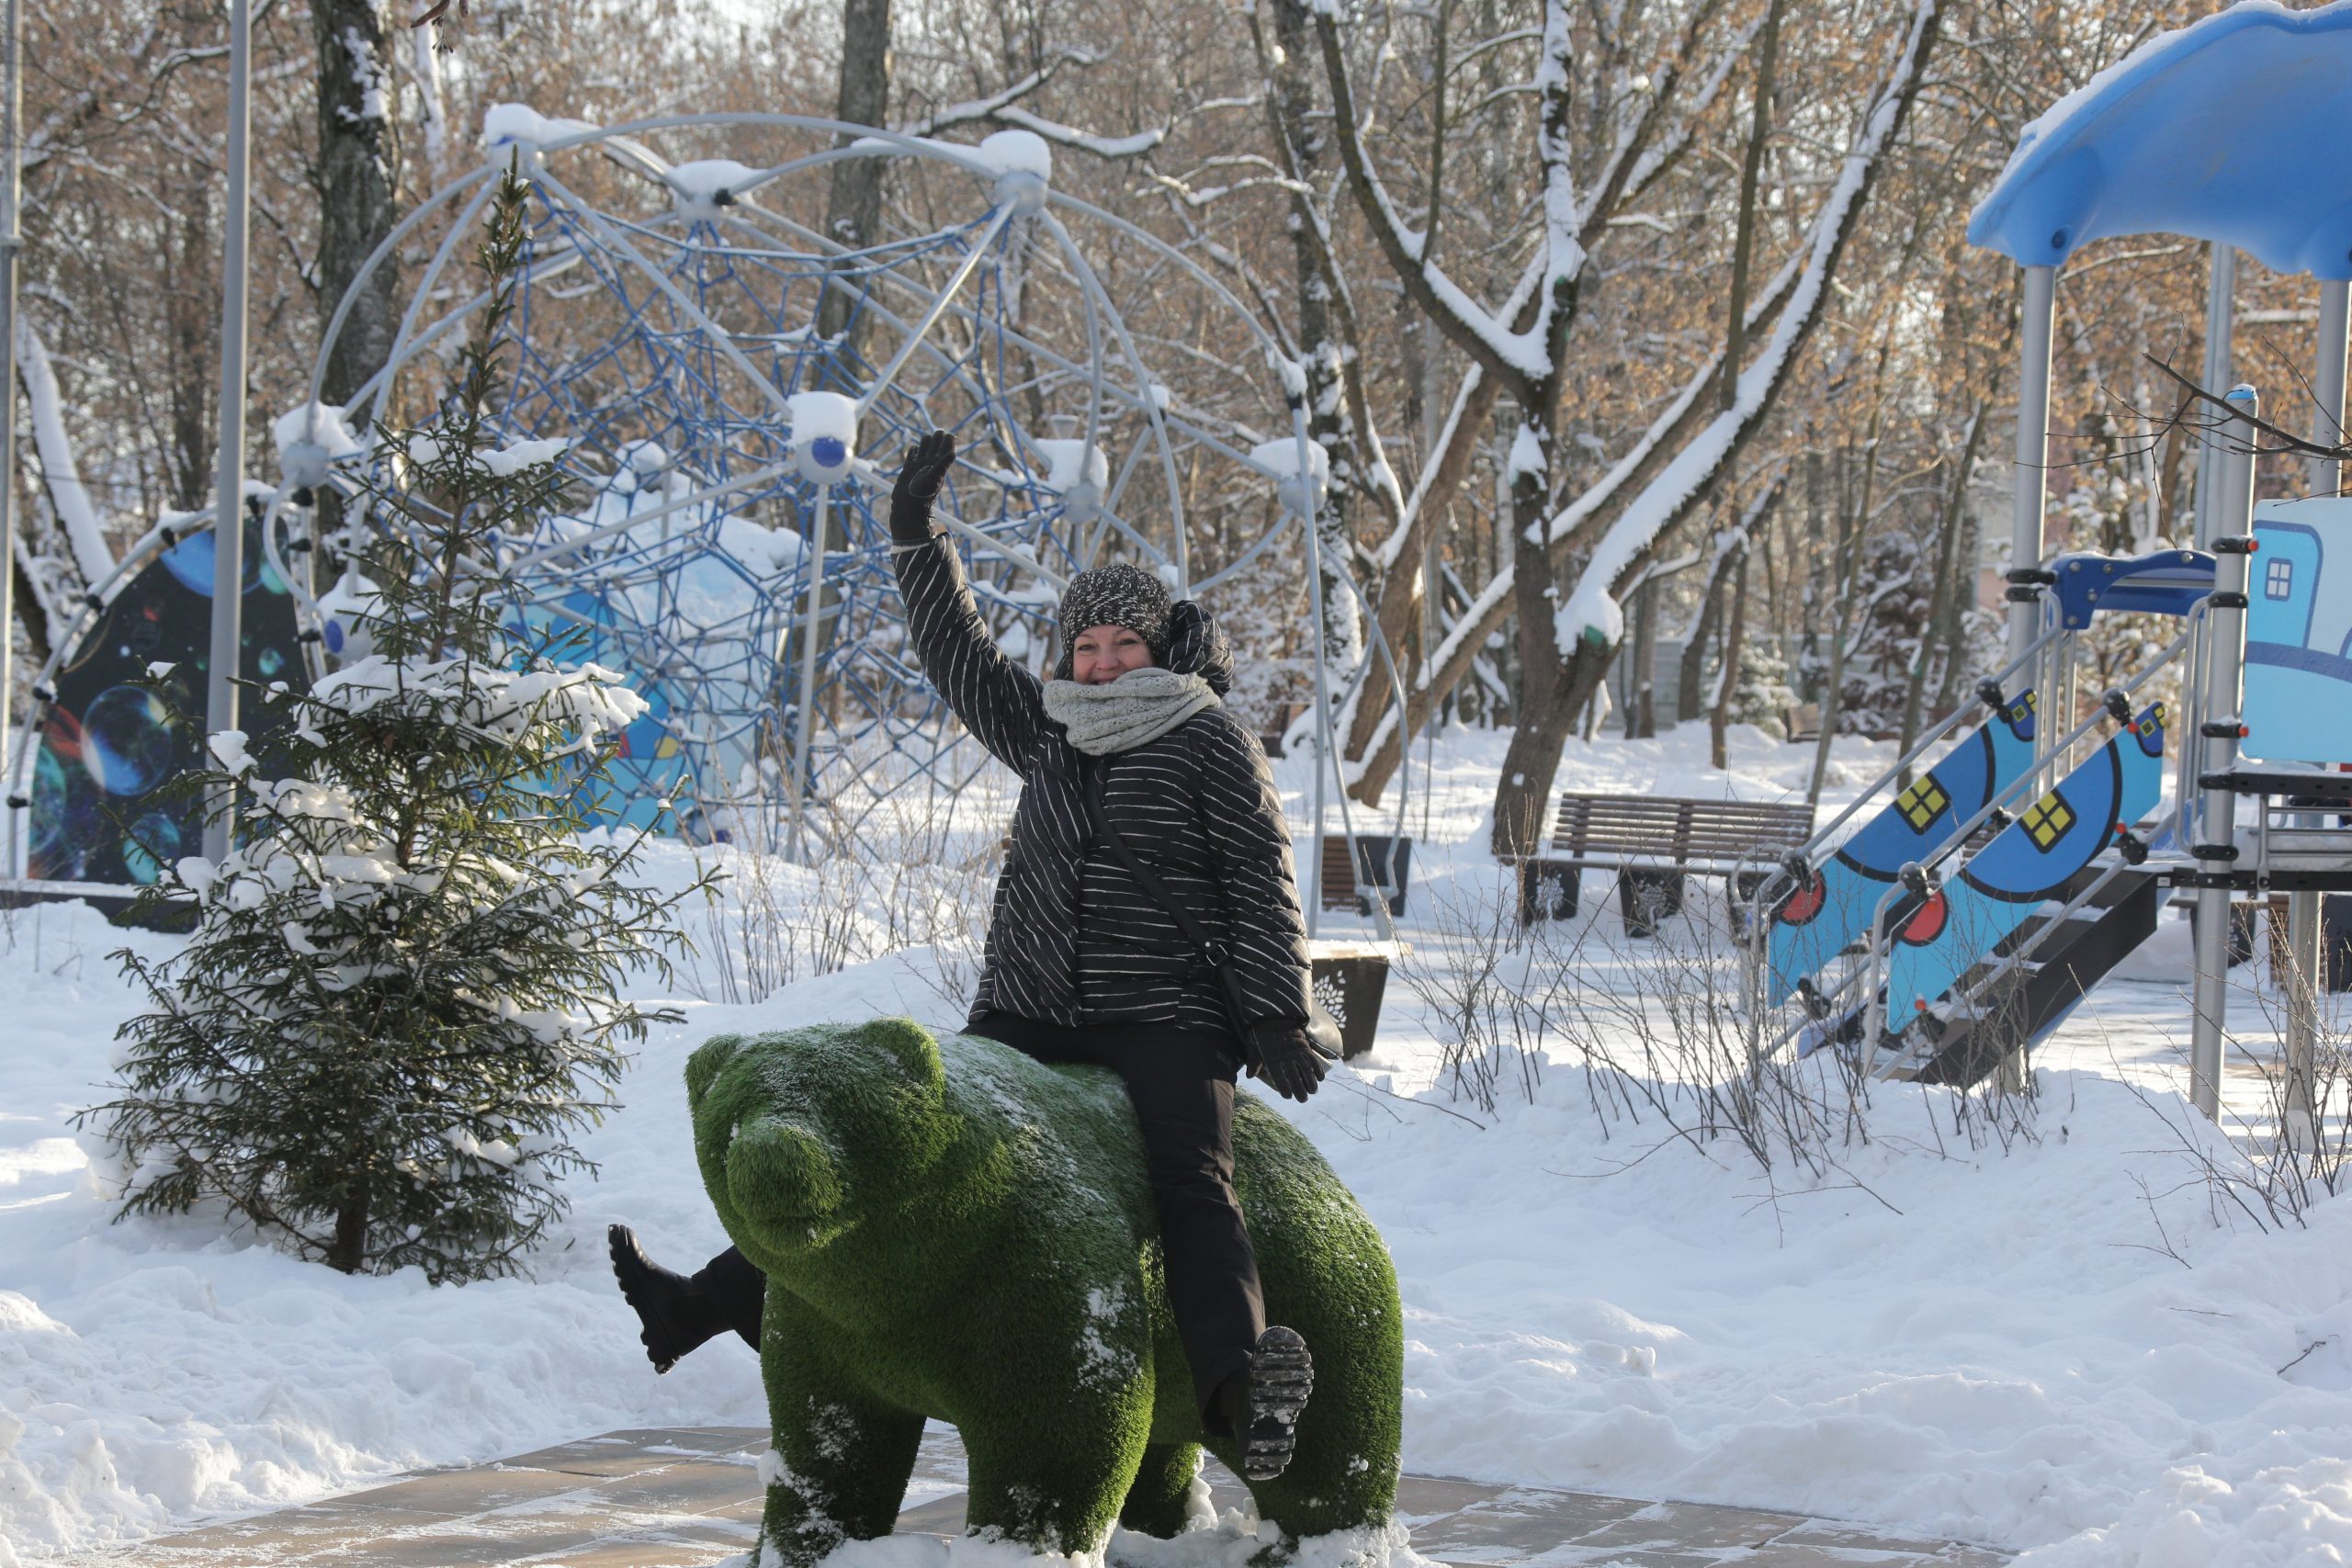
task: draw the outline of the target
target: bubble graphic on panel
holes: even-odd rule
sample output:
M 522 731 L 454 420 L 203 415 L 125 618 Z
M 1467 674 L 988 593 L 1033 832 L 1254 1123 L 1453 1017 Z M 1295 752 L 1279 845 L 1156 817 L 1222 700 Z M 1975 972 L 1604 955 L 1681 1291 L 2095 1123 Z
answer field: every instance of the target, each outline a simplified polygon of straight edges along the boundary
M 132 824 L 120 850 L 123 864 L 135 884 L 151 886 L 159 877 L 164 868 L 175 863 L 192 847 L 184 841 L 182 824 L 159 811 L 143 814 Z
M 178 724 L 170 708 L 153 692 L 142 686 L 125 684 L 107 689 L 92 701 L 83 716 L 83 762 L 93 781 L 109 796 L 134 797 L 149 793 L 172 772 L 179 751 Z
M 183 540 L 162 552 L 160 559 L 175 579 L 190 592 L 210 598 L 213 590 L 216 557 L 213 535 L 209 529 Z M 265 563 L 256 526 L 249 521 L 241 562 L 243 587 L 249 591 L 261 583 Z
M 30 825 L 30 852 L 37 860 L 45 861 L 53 857 L 64 840 L 72 794 L 66 769 L 54 750 L 42 746 L 35 758 Z

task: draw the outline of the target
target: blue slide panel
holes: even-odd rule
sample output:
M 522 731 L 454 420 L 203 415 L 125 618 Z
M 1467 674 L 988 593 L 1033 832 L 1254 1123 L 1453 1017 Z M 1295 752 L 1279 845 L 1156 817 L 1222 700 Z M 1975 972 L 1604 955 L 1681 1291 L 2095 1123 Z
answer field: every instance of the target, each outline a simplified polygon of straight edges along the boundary
M 1815 975 L 1867 928 L 1880 899 L 1895 882 L 1901 866 L 1933 853 L 1963 824 L 2030 768 L 2033 759 L 2037 696 L 2030 690 L 2020 693 L 1840 846 L 1815 870 L 1809 885 L 1796 890 L 1776 909 L 1768 937 L 1769 993 L 1775 1001 L 1793 993 L 1799 980 Z
M 2162 795 L 2166 712 L 2160 703 L 2152 706 L 2016 819 L 1913 915 L 1895 936 L 1888 959 L 1886 1016 L 1889 1029 L 1898 1029 L 1924 1004 L 1942 996 L 1958 978 L 2013 933 L 2047 900 L 2063 897 L 2068 882 L 2115 842 L 2118 827 L 2136 822 L 2154 807 Z

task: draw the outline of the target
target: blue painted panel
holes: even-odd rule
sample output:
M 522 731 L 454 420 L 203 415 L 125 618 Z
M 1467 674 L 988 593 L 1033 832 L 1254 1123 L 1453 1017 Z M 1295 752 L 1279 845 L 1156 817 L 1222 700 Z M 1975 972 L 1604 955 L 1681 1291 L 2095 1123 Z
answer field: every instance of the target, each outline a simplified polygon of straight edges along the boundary
M 2116 825 L 2136 822 L 2155 807 L 2162 794 L 2166 721 L 2164 705 L 2154 705 L 2001 832 L 1905 924 L 1888 957 L 1886 1013 L 1889 1028 L 1898 1028 L 1922 1005 L 1942 996 L 1958 978 L 2017 931 L 2044 900 L 2061 897 L 2068 881 L 2114 842 Z
M 2248 612 L 2241 716 L 2248 730 L 2241 750 L 2249 757 L 2269 762 L 2330 762 L 2352 759 L 2352 499 L 2332 497 L 2266 505 L 2255 517 L 2256 553 L 2248 562 Z

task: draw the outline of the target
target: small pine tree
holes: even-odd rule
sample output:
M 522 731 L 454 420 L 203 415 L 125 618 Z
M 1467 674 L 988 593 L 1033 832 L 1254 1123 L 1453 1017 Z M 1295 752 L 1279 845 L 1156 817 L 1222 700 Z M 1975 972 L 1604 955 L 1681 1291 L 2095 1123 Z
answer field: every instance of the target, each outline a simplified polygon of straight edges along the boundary
M 1899 735 L 1909 672 L 1926 632 L 1931 600 L 1930 575 L 1919 540 L 1899 530 L 1883 536 L 1870 549 L 1858 590 L 1862 601 L 1846 668 L 1838 726 L 1844 733 L 1890 738 Z
M 124 1160 L 123 1213 L 177 1213 L 217 1201 L 293 1251 L 351 1273 L 421 1266 L 435 1283 L 509 1274 L 567 1204 L 553 1184 L 565 1172 L 594 1168 L 570 1139 L 612 1107 L 625 1044 L 677 1013 L 643 1010 L 616 994 L 623 977 L 643 967 L 668 976 L 676 905 L 706 885 L 664 896 L 632 880 L 643 840 L 582 840 L 613 739 L 645 705 L 615 672 L 588 664 L 567 670 L 502 624 L 514 602 L 505 555 L 561 490 L 548 448 L 493 450 L 486 416 L 502 384 L 499 347 L 525 232 L 525 185 L 510 171 L 497 196 L 479 256 L 490 299 L 458 362 L 456 394 L 424 428 L 379 434 L 405 459 L 365 500 L 379 526 L 366 563 L 379 592 L 366 626 L 373 650 L 298 694 L 277 685 L 252 697 L 291 709 L 264 771 L 233 731 L 212 738 L 213 769 L 194 781 L 240 829 L 224 861 L 180 860 L 155 892 L 195 904 L 194 933 L 181 952 L 160 962 L 118 953 L 153 1007 L 126 1024 L 121 1097 L 93 1110 Z
M 1772 645 L 1752 635 L 1742 639 L 1737 674 L 1728 706 L 1729 722 L 1755 726 L 1775 741 L 1787 738 L 1787 716 L 1798 702 L 1791 682 L 1790 661 Z

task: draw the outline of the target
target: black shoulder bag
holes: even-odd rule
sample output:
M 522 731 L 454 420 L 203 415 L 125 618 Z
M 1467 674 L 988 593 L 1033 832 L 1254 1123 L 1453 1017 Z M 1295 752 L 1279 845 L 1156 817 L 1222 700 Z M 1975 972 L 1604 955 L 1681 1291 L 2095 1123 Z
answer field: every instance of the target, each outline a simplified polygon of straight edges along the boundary
M 1197 961 L 1215 976 L 1237 1044 L 1246 1051 L 1250 1045 L 1250 1019 L 1239 980 L 1230 968 L 1230 954 L 1135 853 L 1109 819 L 1103 806 L 1099 765 L 1089 760 L 1080 764 L 1090 826 L 1152 899 L 1171 916 L 1195 950 Z M 1306 1026 L 1306 1039 L 1318 1055 L 1335 1062 L 1343 1055 L 1340 1025 L 1314 997 L 1311 983 L 1307 994 L 1308 1016 Z

